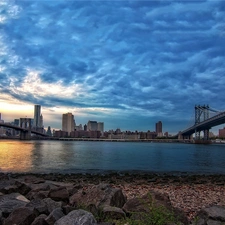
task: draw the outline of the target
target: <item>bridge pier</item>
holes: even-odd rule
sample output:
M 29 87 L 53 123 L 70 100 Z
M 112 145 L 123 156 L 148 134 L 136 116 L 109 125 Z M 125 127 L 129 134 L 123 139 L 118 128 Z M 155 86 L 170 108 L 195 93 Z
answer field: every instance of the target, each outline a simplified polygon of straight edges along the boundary
M 20 140 L 30 140 L 31 138 L 31 132 L 27 131 L 20 131 Z
M 202 132 L 200 131 L 195 131 L 195 140 L 200 140 L 201 138 L 200 133 Z
M 204 140 L 209 140 L 209 129 L 205 129 L 204 132 Z
M 20 140 L 30 140 L 31 138 L 31 118 L 20 118 L 20 127 L 22 128 L 29 129 L 27 130 L 21 130 L 20 133 Z

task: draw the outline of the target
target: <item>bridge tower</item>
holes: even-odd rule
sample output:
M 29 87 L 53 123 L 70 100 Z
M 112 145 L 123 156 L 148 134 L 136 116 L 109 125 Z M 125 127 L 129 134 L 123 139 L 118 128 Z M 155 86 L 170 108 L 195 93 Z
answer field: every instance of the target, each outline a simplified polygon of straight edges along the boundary
M 20 140 L 30 140 L 31 138 L 31 118 L 20 118 L 20 127 L 22 128 L 26 128 L 22 131 L 20 131 Z
M 204 105 L 202 106 L 198 105 L 198 107 L 196 104 L 195 109 L 195 125 L 196 125 L 208 119 L 209 119 L 209 111 L 210 107 L 208 105 Z M 204 133 L 204 140 L 208 140 L 209 138 L 209 128 L 203 131 Z M 195 130 L 195 136 L 196 140 L 200 140 L 200 132 L 202 131 L 198 130 Z

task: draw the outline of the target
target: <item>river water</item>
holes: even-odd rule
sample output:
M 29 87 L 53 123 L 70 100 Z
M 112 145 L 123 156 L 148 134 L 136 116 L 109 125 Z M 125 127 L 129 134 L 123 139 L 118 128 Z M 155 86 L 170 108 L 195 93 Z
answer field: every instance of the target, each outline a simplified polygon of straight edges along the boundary
M 225 174 L 225 145 L 221 144 L 200 145 L 176 143 L 124 142 L 104 142 L 82 141 L 54 141 L 40 140 L 34 141 L 0 140 L 0 172 L 27 173 L 94 173 L 117 172 L 131 172 L 135 173 L 140 172 L 165 173 L 216 174 Z

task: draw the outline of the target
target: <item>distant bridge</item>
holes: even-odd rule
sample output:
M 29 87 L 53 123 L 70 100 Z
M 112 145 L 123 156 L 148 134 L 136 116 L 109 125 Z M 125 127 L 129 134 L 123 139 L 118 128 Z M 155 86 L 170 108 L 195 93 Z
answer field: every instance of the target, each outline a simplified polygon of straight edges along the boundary
M 204 133 L 204 140 L 208 140 L 209 138 L 209 131 L 212 127 L 220 125 L 225 123 L 225 111 L 218 111 L 211 108 L 207 105 L 208 106 L 203 106 L 197 105 L 199 106 L 195 106 L 195 124 L 192 126 L 180 132 L 179 135 L 184 138 L 189 138 L 190 140 L 190 136 L 195 133 L 195 139 L 198 140 L 200 139 L 200 132 L 203 131 Z M 209 113 L 210 111 L 215 113 L 217 114 L 209 118 Z
M 13 129 L 20 131 L 20 139 L 23 140 L 27 140 L 31 139 L 31 133 L 45 137 L 49 136 L 47 135 L 42 133 L 34 129 L 32 129 L 31 124 L 31 119 L 29 118 L 20 118 L 20 126 L 17 126 L 6 123 L 0 123 L 0 127 L 5 127 Z

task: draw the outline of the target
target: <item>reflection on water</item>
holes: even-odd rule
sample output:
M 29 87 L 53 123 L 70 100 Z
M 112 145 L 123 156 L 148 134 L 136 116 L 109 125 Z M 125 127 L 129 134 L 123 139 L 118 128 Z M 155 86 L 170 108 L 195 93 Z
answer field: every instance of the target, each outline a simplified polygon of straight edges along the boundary
M 21 172 L 28 171 L 31 169 L 32 165 L 32 156 L 33 144 L 31 143 L 13 142 L 15 141 L 9 142 L 1 141 L 0 144 L 0 170 L 3 172 L 11 171 L 12 172 Z
M 50 141 L 16 141 L 0 140 L 0 172 L 21 172 L 48 173 L 52 172 L 63 173 L 118 171 L 172 172 L 205 173 L 220 173 L 225 174 L 225 145 L 198 145 L 186 144 L 158 143 L 106 142 L 84 142 Z

